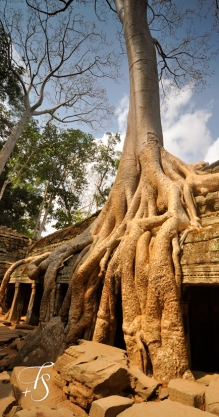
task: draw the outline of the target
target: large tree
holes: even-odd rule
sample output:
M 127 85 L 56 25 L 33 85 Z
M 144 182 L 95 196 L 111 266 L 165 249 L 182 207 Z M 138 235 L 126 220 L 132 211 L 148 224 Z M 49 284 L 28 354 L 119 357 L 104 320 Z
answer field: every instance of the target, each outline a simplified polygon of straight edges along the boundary
M 219 174 L 208 174 L 203 171 L 204 163 L 188 165 L 166 151 L 163 146 L 163 138 L 160 114 L 158 75 L 155 47 L 159 50 L 163 60 L 163 72 L 168 68 L 168 59 L 158 41 L 152 37 L 148 25 L 148 20 L 154 20 L 156 13 L 146 13 L 151 10 L 146 0 L 115 0 L 116 9 L 123 26 L 129 66 L 130 84 L 130 101 L 126 137 L 117 176 L 107 201 L 100 214 L 87 230 L 73 240 L 57 249 L 43 261 L 32 261 L 29 265 L 29 275 L 33 280 L 44 272 L 44 289 L 40 312 L 40 321 L 46 321 L 54 315 L 54 289 L 57 270 L 65 259 L 74 254 L 75 259 L 67 293 L 60 311 L 60 316 L 68 325 L 66 344 L 76 343 L 78 339 L 85 338 L 108 344 L 114 344 L 117 325 L 117 311 L 118 303 L 122 304 L 122 325 L 126 347 L 130 360 L 137 364 L 146 372 L 152 367 L 154 376 L 162 380 L 178 377 L 191 377 L 180 309 L 180 297 L 181 275 L 179 259 L 180 243 L 188 231 L 200 227 L 200 220 L 197 215 L 194 196 L 217 190 L 219 186 Z M 171 50 L 173 60 L 176 64 L 174 78 L 194 71 L 193 65 L 188 65 L 186 73 L 181 47 Z M 171 12 L 172 2 L 155 2 L 158 7 L 167 6 Z M 172 18 L 172 23 L 177 22 L 169 13 L 166 26 Z M 184 56 L 190 57 L 187 49 Z
M 75 12 L 74 5 L 69 5 L 67 16 L 58 15 L 55 20 L 28 6 L 19 8 L 19 4 L 13 4 L 5 0 L 0 15 L 0 36 L 3 43 L 3 49 L 6 56 L 8 73 L 10 77 L 6 78 L 6 82 L 0 90 L 1 99 L 1 91 L 11 87 L 11 80 L 16 80 L 15 86 L 22 93 L 23 105 L 23 111 L 12 131 L 0 152 L 0 174 L 1 174 L 27 121 L 32 117 L 46 115 L 66 123 L 74 122 L 85 123 L 92 127 L 101 127 L 112 113 L 112 108 L 108 103 L 104 87 L 101 83 L 102 77 L 116 78 L 118 75 L 119 61 L 107 40 L 100 31 L 96 30 L 95 24 L 85 22 L 80 13 Z

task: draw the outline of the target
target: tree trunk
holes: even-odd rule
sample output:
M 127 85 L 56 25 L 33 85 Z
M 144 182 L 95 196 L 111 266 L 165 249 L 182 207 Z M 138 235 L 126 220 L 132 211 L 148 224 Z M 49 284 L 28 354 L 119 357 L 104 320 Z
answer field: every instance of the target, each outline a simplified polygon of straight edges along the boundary
M 201 170 L 203 164 L 189 166 L 164 150 L 160 117 L 159 94 L 155 49 L 146 21 L 146 0 L 124 0 L 124 12 L 116 7 L 123 20 L 130 75 L 130 104 L 126 137 L 123 152 L 116 179 L 106 203 L 97 219 L 80 235 L 58 248 L 40 264 L 32 262 L 29 269 L 30 278 L 35 279 L 44 272 L 44 290 L 40 310 L 40 321 L 46 321 L 54 315 L 54 299 L 57 270 L 69 256 L 73 256 L 74 260 L 68 290 L 59 314 L 63 321 L 68 324 L 67 344 L 76 343 L 78 339 L 83 338 L 114 345 L 117 326 L 117 313 L 118 303 L 122 301 L 123 332 L 129 359 L 147 373 L 153 368 L 153 375 L 160 380 L 167 380 L 177 377 L 192 377 L 189 367 L 180 307 L 180 296 L 181 274 L 179 259 L 180 248 L 179 239 L 183 240 L 188 231 L 200 227 L 200 220 L 197 216 L 194 201 L 194 195 L 201 195 L 219 189 L 219 174 L 204 174 Z M 116 4 L 123 5 L 123 0 L 117 0 Z
M 44 191 L 43 199 L 41 203 L 38 216 L 33 233 L 32 237 L 34 240 L 37 236 L 37 232 L 40 222 L 40 221 L 42 214 L 43 209 L 46 201 L 48 190 L 50 184 L 50 180 L 48 180 Z
M 52 202 L 54 198 L 54 195 L 52 194 L 49 199 L 48 204 L 43 217 L 42 223 L 41 223 L 39 231 L 37 236 L 38 240 L 41 236 L 45 226 L 49 212 Z
M 17 124 L 13 129 L 11 133 L 0 152 L 0 176 L 15 146 L 18 139 L 22 133 L 25 125 L 32 115 L 31 109 L 27 109 L 23 114 L 20 120 Z
M 12 182 L 11 181 L 9 177 L 6 181 L 4 181 L 2 188 L 0 192 L 0 202 L 2 198 L 4 193 L 7 186 L 8 185 Z

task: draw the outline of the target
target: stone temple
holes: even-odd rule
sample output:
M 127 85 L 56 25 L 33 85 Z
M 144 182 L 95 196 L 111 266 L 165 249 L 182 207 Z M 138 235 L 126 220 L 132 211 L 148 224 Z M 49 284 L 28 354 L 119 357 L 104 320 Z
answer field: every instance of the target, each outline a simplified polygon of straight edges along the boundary
M 181 306 L 188 351 L 191 369 L 207 372 L 214 372 L 219 371 L 219 192 L 208 193 L 205 197 L 196 197 L 197 210 L 202 223 L 202 229 L 190 232 L 185 239 L 181 255 L 182 280 L 181 295 Z M 78 224 L 56 232 L 33 243 L 26 237 L 5 228 L 0 229 L 1 244 L 0 249 L 0 280 L 11 263 L 24 257 L 41 254 L 50 251 L 83 231 L 94 219 L 96 215 Z M 7 314 L 9 320 L 19 320 L 21 316 L 25 316 L 26 323 L 37 326 L 39 319 L 39 310 L 43 289 L 43 278 L 36 281 L 30 280 L 26 273 L 26 264 L 17 267 L 11 275 L 3 303 L 3 312 Z M 59 270 L 56 281 L 55 311 L 57 315 L 67 290 L 72 260 L 70 257 Z M 118 326 L 115 346 L 124 349 L 125 347 L 122 330 L 122 312 L 118 310 Z M 219 170 L 217 166 L 211 170 Z

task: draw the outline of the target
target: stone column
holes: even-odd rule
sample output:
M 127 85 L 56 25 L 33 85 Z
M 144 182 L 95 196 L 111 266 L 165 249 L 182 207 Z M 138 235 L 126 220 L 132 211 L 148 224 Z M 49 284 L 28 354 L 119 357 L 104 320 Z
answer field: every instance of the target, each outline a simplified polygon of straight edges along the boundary
M 16 282 L 15 285 L 15 290 L 13 299 L 8 318 L 9 321 L 13 319 L 17 319 L 17 314 L 16 307 L 18 295 L 20 286 L 20 282 Z
M 24 321 L 28 324 L 29 324 L 31 319 L 33 307 L 36 291 L 36 282 L 34 281 L 31 285 L 31 293 L 29 302 L 26 315 L 26 320 Z

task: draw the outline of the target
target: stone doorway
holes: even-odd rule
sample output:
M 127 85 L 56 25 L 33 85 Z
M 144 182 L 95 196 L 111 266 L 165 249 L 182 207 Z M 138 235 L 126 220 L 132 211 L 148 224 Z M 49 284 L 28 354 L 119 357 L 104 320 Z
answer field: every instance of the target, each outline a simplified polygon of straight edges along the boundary
M 189 329 L 190 337 L 191 359 L 191 366 L 192 370 L 197 370 L 205 372 L 219 372 L 219 287 L 215 286 L 190 286 L 189 315 Z

